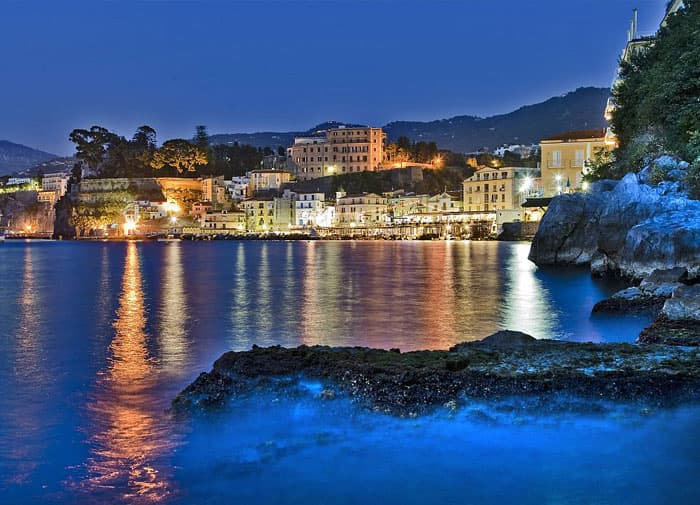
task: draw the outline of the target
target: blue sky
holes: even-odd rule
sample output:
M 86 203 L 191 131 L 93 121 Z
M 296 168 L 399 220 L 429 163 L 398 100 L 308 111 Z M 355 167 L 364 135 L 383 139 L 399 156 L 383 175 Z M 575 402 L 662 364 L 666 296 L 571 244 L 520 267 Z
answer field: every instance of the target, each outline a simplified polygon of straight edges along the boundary
M 0 138 L 65 155 L 73 150 L 66 137 L 72 128 L 99 124 L 129 136 L 142 123 L 157 129 L 160 139 L 191 136 L 196 124 L 207 124 L 211 133 L 304 129 L 329 119 L 378 125 L 394 120 L 428 120 L 464 114 L 487 115 L 501 113 L 587 85 L 609 87 L 634 6 L 640 9 L 640 32 L 652 33 L 658 25 L 666 2 L 662 0 L 463 0 L 187 1 L 37 2 L 0 0 L 1 95 Z

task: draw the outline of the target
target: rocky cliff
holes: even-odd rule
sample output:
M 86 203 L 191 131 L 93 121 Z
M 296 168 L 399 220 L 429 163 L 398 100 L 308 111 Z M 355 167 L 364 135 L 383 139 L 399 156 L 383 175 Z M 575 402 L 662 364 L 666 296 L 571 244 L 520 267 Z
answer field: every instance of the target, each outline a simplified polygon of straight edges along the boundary
M 593 274 L 614 274 L 637 280 L 647 277 L 655 270 L 664 270 L 680 267 L 686 269 L 690 281 L 700 278 L 700 201 L 689 199 L 684 191 L 683 181 L 687 164 L 662 157 L 638 174 L 629 174 L 620 181 L 601 181 L 593 184 L 588 192 L 555 197 L 543 218 L 533 242 L 529 258 L 538 265 L 590 264 Z M 650 182 L 655 179 L 666 179 L 656 185 Z

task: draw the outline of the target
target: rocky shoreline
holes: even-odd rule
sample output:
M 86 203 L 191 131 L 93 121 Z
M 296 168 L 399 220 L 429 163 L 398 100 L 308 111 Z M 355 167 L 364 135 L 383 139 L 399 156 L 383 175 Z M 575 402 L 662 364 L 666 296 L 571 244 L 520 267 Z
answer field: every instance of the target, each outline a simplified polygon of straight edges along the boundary
M 541 397 L 545 402 L 554 395 L 562 394 L 596 403 L 601 400 L 629 401 L 657 407 L 700 401 L 700 349 L 656 344 L 595 344 L 536 339 L 523 333 L 503 331 L 479 341 L 459 344 L 448 350 L 406 352 L 364 348 L 335 348 L 320 346 L 291 348 L 254 346 L 250 351 L 225 353 L 215 362 L 212 370 L 202 374 L 173 399 L 172 406 L 176 413 L 217 410 L 233 403 L 236 399 L 260 392 L 287 393 L 296 389 L 301 380 L 318 380 L 323 388 L 318 397 L 326 400 L 345 396 L 365 408 L 397 416 L 413 416 L 425 414 L 439 407 L 455 408 L 472 400 L 500 400 L 515 396 Z

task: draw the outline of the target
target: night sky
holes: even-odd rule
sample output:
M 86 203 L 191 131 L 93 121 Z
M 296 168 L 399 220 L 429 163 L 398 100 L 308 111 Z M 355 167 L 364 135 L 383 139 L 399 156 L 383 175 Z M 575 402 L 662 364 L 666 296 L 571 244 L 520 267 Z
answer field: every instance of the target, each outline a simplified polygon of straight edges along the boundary
M 100 124 L 128 136 L 142 123 L 157 129 L 160 139 L 192 136 L 195 124 L 208 124 L 210 133 L 303 129 L 330 119 L 381 126 L 392 120 L 429 120 L 463 114 L 488 115 L 505 112 L 587 85 L 609 87 L 634 6 L 640 8 L 640 32 L 654 32 L 663 14 L 665 0 L 583 0 L 343 1 L 273 1 L 129 2 L 40 3 L 0 1 L 1 92 L 0 137 L 63 155 L 73 151 L 67 137 L 72 128 Z

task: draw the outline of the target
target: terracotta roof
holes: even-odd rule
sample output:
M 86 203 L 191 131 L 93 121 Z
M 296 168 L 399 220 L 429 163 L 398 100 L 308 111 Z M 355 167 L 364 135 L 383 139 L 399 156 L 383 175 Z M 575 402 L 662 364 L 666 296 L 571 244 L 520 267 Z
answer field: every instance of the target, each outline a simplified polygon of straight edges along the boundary
M 589 139 L 603 139 L 605 136 L 605 129 L 601 128 L 595 129 L 569 131 L 548 137 L 541 139 L 541 141 L 567 141 Z

